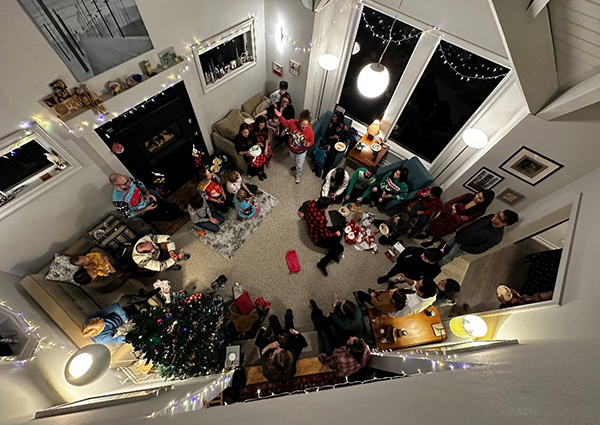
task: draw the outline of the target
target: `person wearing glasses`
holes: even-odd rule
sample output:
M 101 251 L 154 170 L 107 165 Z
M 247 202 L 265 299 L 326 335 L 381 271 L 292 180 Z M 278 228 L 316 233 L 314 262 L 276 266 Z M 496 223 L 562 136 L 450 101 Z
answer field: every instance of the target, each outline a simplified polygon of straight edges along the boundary
M 481 217 L 468 226 L 457 231 L 455 237 L 450 240 L 445 246 L 443 250 L 445 256 L 440 260 L 439 265 L 443 266 L 451 262 L 456 258 L 465 254 L 482 254 L 501 242 L 504 231 L 504 227 L 512 225 L 518 221 L 519 217 L 516 212 L 509 210 L 504 210 L 496 213 Z
M 172 222 L 178 218 L 186 215 L 177 204 L 163 200 L 154 193 L 154 194 L 139 180 L 116 173 L 110 174 L 109 181 L 114 186 L 113 195 L 113 203 L 119 213 L 127 219 L 135 217 L 142 218 L 145 222 L 164 221 Z

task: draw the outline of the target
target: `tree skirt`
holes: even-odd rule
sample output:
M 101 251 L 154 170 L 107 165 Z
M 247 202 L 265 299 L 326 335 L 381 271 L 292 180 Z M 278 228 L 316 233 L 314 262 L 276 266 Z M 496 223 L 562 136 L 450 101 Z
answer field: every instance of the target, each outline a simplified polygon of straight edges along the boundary
M 275 197 L 265 192 L 257 196 L 256 200 L 261 209 L 260 213 L 254 218 L 244 221 L 237 220 L 237 212 L 234 208 L 224 215 L 225 221 L 221 226 L 219 232 L 215 233 L 205 231 L 205 236 L 200 236 L 198 232 L 199 229 L 192 225 L 190 231 L 194 235 L 199 239 L 208 245 L 227 259 L 232 259 L 238 249 L 249 239 L 252 234 L 261 224 L 265 218 L 279 202 Z

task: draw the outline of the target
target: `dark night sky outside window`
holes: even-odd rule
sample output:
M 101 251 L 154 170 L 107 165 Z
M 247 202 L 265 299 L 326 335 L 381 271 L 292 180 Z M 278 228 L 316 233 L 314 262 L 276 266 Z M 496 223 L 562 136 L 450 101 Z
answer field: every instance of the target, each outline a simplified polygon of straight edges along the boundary
M 346 110 L 346 114 L 367 126 L 375 119 L 381 118 L 393 94 L 410 57 L 417 43 L 420 31 L 413 27 L 398 21 L 394 24 L 392 38 L 397 41 L 405 37 L 413 36 L 400 44 L 391 43 L 384 56 L 381 63 L 390 71 L 390 82 L 386 90 L 382 95 L 371 99 L 364 96 L 359 92 L 357 85 L 358 76 L 363 67 L 371 63 L 377 63 L 385 46 L 385 41 L 374 36 L 370 29 L 366 27 L 365 22 L 362 18 L 355 40 L 360 44 L 360 51 L 351 57 L 339 103 Z M 363 8 L 368 23 L 374 27 L 373 31 L 377 34 L 387 38 L 394 19 L 367 7 Z

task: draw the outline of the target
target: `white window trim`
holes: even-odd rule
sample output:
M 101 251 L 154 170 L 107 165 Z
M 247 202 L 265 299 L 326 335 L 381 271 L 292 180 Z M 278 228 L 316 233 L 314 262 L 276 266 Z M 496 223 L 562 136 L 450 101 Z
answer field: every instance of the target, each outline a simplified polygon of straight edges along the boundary
M 0 141 L 0 154 L 7 150 L 12 146 L 34 140 L 40 145 L 51 153 L 56 154 L 63 162 L 67 167 L 58 171 L 53 167 L 48 167 L 34 174 L 25 180 L 19 183 L 3 193 L 14 195 L 16 197 L 0 207 L 0 220 L 16 211 L 41 195 L 47 192 L 66 178 L 80 170 L 82 166 L 80 162 L 45 131 L 38 125 L 34 124 L 31 128 L 14 133 Z M 39 177 L 47 173 L 53 177 L 43 182 Z M 26 184 L 27 187 L 15 194 L 13 194 L 14 190 Z

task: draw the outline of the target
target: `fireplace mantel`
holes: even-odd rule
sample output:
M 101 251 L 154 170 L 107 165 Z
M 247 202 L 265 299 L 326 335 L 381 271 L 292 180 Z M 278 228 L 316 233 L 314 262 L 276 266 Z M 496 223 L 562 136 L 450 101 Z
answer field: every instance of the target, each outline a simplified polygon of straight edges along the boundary
M 104 101 L 104 105 L 109 113 L 102 119 L 98 116 L 94 115 L 92 111 L 88 110 L 62 123 L 76 135 L 80 137 L 94 132 L 95 128 L 108 122 L 117 116 L 122 114 L 135 106 L 160 93 L 173 84 L 182 81 L 184 73 L 190 70 L 191 61 L 186 60 L 158 73 L 157 75 L 143 80 L 136 85 L 123 92 L 111 97 Z

